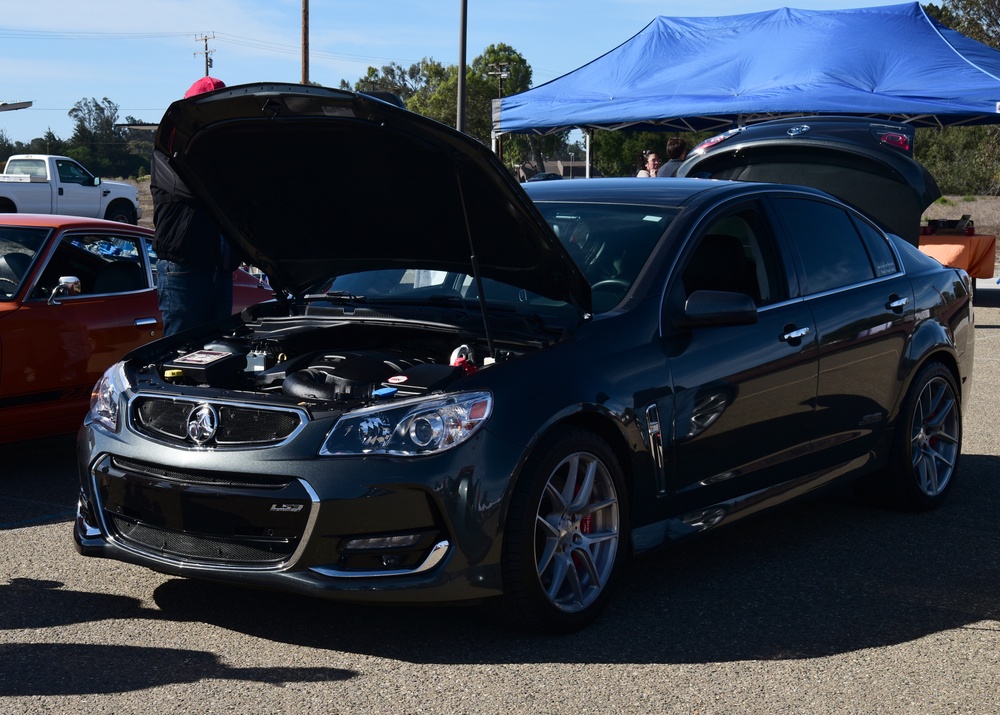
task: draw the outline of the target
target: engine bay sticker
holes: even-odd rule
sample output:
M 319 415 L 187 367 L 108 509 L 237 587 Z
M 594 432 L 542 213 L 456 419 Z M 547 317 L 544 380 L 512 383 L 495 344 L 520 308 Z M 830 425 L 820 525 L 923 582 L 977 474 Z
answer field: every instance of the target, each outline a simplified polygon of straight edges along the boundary
M 202 365 L 207 365 L 223 358 L 228 357 L 231 353 L 209 350 L 198 350 L 178 357 L 172 361 L 175 364 Z

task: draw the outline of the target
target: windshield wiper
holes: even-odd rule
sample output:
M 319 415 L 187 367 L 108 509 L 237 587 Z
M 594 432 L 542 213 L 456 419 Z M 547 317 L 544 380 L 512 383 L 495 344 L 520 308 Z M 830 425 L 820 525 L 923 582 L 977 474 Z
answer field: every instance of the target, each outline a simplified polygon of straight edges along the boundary
M 304 297 L 305 300 L 329 300 L 337 302 L 367 302 L 367 296 L 354 294 L 348 291 L 340 290 L 335 290 L 323 293 L 307 294 Z

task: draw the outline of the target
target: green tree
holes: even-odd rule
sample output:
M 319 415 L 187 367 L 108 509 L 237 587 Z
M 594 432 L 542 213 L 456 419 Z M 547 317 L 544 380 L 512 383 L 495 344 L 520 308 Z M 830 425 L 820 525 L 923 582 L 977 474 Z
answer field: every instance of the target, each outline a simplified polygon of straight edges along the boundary
M 118 105 L 106 97 L 100 102 L 95 99 L 80 99 L 68 113 L 74 124 L 74 130 L 66 153 L 98 175 L 124 177 L 138 175 L 142 169 L 148 165 L 148 157 L 139 157 L 130 152 L 126 130 L 115 126 L 118 120 Z
M 922 6 L 928 14 L 949 28 L 954 28 L 956 23 L 956 18 L 948 7 L 944 3 L 940 7 L 933 4 L 926 4 Z
M 390 63 L 379 70 L 373 67 L 368 68 L 366 76 L 358 80 L 353 87 L 354 91 L 363 92 L 383 91 L 390 92 L 399 96 L 405 101 L 414 95 L 424 81 L 420 63 L 412 64 L 408 69 L 396 63 Z M 345 87 L 346 82 L 342 81 L 341 88 L 350 89 L 349 85 Z
M 943 23 L 969 37 L 994 48 L 1000 47 L 1000 0 L 945 0 L 942 8 L 937 8 L 933 5 L 924 5 L 930 15 L 936 10 L 941 12 L 945 16 L 936 18 Z
M 0 128 L 0 163 L 5 162 L 11 155 L 15 153 L 14 148 L 14 143 L 9 138 L 4 129 Z
M 970 127 L 918 128 L 915 143 L 915 158 L 927 168 L 935 178 L 942 193 L 948 195 L 981 195 L 998 193 L 998 168 L 1000 164 L 1000 133 L 995 125 Z
M 1000 127 L 992 125 L 974 127 L 918 128 L 915 143 L 915 156 L 935 177 L 942 192 L 946 194 L 970 194 L 997 193 L 1000 176 Z M 1000 0 L 944 0 L 941 6 L 930 4 L 923 5 L 926 12 L 946 26 L 991 47 L 1000 48 Z

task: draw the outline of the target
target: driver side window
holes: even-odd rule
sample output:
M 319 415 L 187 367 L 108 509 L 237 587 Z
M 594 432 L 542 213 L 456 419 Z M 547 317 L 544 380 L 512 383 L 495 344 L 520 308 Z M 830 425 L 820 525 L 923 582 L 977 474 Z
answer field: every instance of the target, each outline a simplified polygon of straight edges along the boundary
M 150 287 L 145 261 L 146 247 L 142 238 L 135 236 L 87 233 L 65 234 L 43 271 L 32 293 L 33 298 L 47 299 L 59 282 L 60 278 L 72 276 L 78 279 L 80 284 L 80 294 L 87 295 L 126 293 L 145 289 Z
M 698 239 L 695 249 L 688 261 L 681 277 L 685 299 L 697 290 L 738 292 L 749 295 L 759 308 L 788 298 L 787 285 L 783 278 L 773 237 L 760 213 L 753 206 L 743 208 L 714 220 Z

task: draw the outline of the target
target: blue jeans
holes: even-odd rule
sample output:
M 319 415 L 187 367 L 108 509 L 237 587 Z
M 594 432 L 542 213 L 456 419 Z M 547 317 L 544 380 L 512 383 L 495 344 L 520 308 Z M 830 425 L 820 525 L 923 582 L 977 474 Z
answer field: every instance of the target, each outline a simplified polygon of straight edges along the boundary
M 181 264 L 165 260 L 158 260 L 156 264 L 159 307 L 163 318 L 165 336 L 228 317 L 232 314 L 232 296 L 233 290 L 232 273 L 217 268 L 194 270 L 186 268 Z

